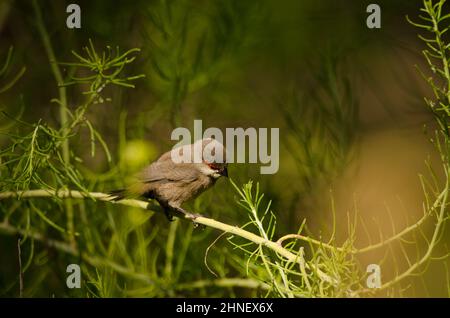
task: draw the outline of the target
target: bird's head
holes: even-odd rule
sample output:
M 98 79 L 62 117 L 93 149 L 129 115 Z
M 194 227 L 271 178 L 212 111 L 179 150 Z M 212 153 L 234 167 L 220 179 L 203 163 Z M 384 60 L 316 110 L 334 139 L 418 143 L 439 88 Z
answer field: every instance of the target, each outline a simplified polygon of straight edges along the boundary
M 202 169 L 203 172 L 211 177 L 215 179 L 217 179 L 222 176 L 227 177 L 228 177 L 227 163 L 211 163 L 205 162 L 202 164 L 206 165 L 206 169 Z
M 209 138 L 198 141 L 202 143 L 202 164 L 201 171 L 205 174 L 215 179 L 217 179 L 222 176 L 228 177 L 228 174 L 226 158 L 226 150 L 223 144 L 214 139 Z

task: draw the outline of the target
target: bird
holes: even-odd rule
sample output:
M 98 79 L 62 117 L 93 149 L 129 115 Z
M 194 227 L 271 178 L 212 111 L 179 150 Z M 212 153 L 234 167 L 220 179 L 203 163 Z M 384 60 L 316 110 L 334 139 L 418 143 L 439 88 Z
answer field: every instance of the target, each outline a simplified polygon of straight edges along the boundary
M 192 144 L 177 147 L 163 154 L 155 161 L 146 167 L 136 175 L 134 182 L 125 189 L 114 190 L 109 192 L 112 201 L 141 197 L 156 200 L 162 208 L 168 220 L 173 222 L 173 217 L 172 212 L 185 215 L 185 217 L 195 221 L 199 214 L 192 213 L 184 209 L 182 205 L 186 202 L 196 198 L 202 193 L 213 186 L 220 177 L 228 177 L 228 169 L 226 159 L 226 150 L 222 143 L 212 138 L 204 138 Z M 174 154 L 185 155 L 185 161 L 174 160 Z M 194 159 L 199 157 L 199 161 Z

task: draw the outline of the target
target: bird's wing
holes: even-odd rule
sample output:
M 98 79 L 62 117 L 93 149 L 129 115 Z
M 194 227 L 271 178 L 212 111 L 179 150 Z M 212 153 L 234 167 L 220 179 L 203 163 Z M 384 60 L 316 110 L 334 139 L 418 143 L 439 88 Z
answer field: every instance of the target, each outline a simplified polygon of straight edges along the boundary
M 157 161 L 153 163 L 142 171 L 139 177 L 139 180 L 144 183 L 165 182 L 187 182 L 187 183 L 195 181 L 199 177 L 199 173 L 198 169 L 193 168 L 191 164 L 176 164 L 169 160 L 162 161 Z

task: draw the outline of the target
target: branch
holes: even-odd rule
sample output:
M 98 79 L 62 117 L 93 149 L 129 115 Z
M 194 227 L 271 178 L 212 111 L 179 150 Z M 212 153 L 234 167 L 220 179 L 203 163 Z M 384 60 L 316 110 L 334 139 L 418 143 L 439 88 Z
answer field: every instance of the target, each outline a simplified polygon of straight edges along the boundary
M 19 238 L 17 243 L 18 255 L 19 273 L 19 297 L 22 298 L 23 298 L 23 292 L 24 288 L 23 281 L 23 273 L 21 255 L 21 239 Z
M 184 283 L 176 286 L 176 290 L 184 290 L 204 288 L 210 286 L 221 287 L 225 288 L 232 287 L 236 287 L 254 289 L 269 290 L 270 286 L 268 284 L 253 279 L 233 278 L 220 278 L 222 279 L 210 280 L 201 280 L 188 283 Z M 80 255 L 79 251 L 71 247 L 70 245 L 63 242 L 45 238 L 39 233 L 32 231 L 19 229 L 5 222 L 0 223 L 0 232 L 2 232 L 13 235 L 19 234 L 24 236 L 27 235 L 33 239 L 42 242 L 49 247 L 75 256 Z M 132 271 L 121 265 L 114 262 L 97 257 L 91 256 L 85 253 L 81 253 L 82 259 L 93 266 L 105 265 L 110 267 L 119 273 L 132 278 L 148 283 L 153 283 L 146 274 Z M 20 244 L 17 245 L 20 251 Z M 21 292 L 23 289 L 21 286 Z
M 428 247 L 426 253 L 415 263 L 411 265 L 408 269 L 391 280 L 385 283 L 379 288 L 376 291 L 384 290 L 394 285 L 405 278 L 413 274 L 417 269 L 428 261 L 431 257 L 433 251 L 439 240 L 439 235 L 441 234 L 442 228 L 446 219 L 446 211 L 449 189 L 449 180 L 447 175 L 447 181 L 445 186 L 444 195 L 442 199 L 441 199 L 439 212 L 431 241 L 428 243 Z M 361 294 L 373 292 L 373 290 L 369 289 L 364 289 L 357 292 L 357 293 Z
M 433 204 L 423 216 L 415 223 L 407 227 L 401 231 L 378 243 L 374 244 L 361 248 L 353 248 L 347 252 L 354 254 L 360 254 L 375 250 L 390 244 L 402 238 L 407 234 L 420 227 L 429 217 L 432 211 L 442 206 L 442 200 L 446 201 L 446 198 L 448 190 L 446 187 L 438 196 Z M 288 234 L 278 239 L 277 243 L 281 245 L 285 241 L 291 239 L 295 239 L 307 242 L 331 250 L 342 252 L 347 251 L 342 247 L 337 247 L 320 241 L 300 234 Z
M 178 290 L 199 289 L 211 286 L 218 287 L 228 288 L 229 287 L 238 287 L 242 288 L 255 289 L 270 290 L 271 286 L 263 282 L 258 281 L 253 279 L 233 278 L 219 278 L 221 279 L 209 280 L 201 280 L 188 283 L 181 284 L 175 287 Z
M 337 285 L 336 280 L 323 272 L 317 266 L 306 263 L 302 255 L 297 255 L 284 248 L 276 242 L 271 241 L 241 228 L 223 223 L 207 217 L 200 216 L 195 219 L 195 223 L 217 229 L 224 232 L 239 236 L 258 245 L 266 247 L 285 258 L 289 262 L 296 263 L 308 269 L 311 269 L 317 273 L 322 280 L 333 285 Z M 96 192 L 84 193 L 77 191 L 61 190 L 57 191 L 51 190 L 26 190 L 28 191 L 8 192 L 0 193 L 0 199 L 13 198 L 37 198 L 54 197 L 63 198 L 86 199 L 90 198 L 115 204 L 117 204 L 149 210 L 161 211 L 161 209 L 154 209 L 157 205 L 153 202 L 132 199 L 128 199 L 117 201 L 112 201 L 112 197 L 108 194 Z M 192 221 L 192 219 L 182 214 L 176 214 L 179 218 Z

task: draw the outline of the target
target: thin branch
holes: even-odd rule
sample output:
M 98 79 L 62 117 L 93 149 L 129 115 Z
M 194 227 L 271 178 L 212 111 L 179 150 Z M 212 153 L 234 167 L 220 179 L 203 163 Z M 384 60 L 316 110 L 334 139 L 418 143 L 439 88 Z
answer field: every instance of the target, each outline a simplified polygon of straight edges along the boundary
M 431 241 L 428 243 L 428 247 L 426 252 L 419 261 L 413 264 L 405 271 L 391 280 L 382 285 L 381 287 L 375 290 L 373 289 L 363 289 L 355 293 L 359 294 L 369 293 L 371 292 L 383 290 L 393 286 L 394 285 L 405 278 L 413 274 L 418 268 L 424 264 L 429 260 L 434 249 L 438 242 L 438 239 L 442 229 L 442 227 L 446 219 L 445 216 L 447 202 L 448 198 L 449 182 L 448 175 L 447 177 L 447 181 L 445 186 L 444 195 L 440 204 L 439 214 L 437 218 L 437 222 L 435 227 Z
M 222 279 L 208 280 L 201 280 L 188 283 L 179 284 L 179 285 L 175 287 L 178 291 L 179 290 L 200 289 L 212 286 L 225 288 L 232 287 L 238 287 L 242 288 L 255 289 L 270 290 L 271 286 L 263 282 L 258 281 L 253 279 L 233 278 L 220 278 Z
M 179 284 L 176 288 L 178 290 L 184 290 L 205 288 L 211 286 L 226 288 L 233 287 L 253 289 L 270 290 L 271 288 L 268 284 L 253 279 L 233 278 L 220 278 L 222 279 L 208 280 L 201 280 L 188 283 Z M 9 234 L 13 234 L 28 235 L 34 239 L 42 242 L 47 246 L 72 255 L 79 255 L 78 250 L 72 248 L 70 245 L 63 242 L 45 238 L 40 233 L 18 229 L 7 223 L 0 223 L 0 231 Z M 151 281 L 147 275 L 130 271 L 121 265 L 110 261 L 95 257 L 82 253 L 82 258 L 88 263 L 94 266 L 98 266 L 100 264 L 107 265 L 120 273 L 135 279 L 150 283 Z M 21 279 L 20 291 L 23 291 L 23 284 Z M 20 238 L 18 244 L 18 249 L 20 254 Z M 19 261 L 19 267 L 21 267 L 21 261 Z
M 448 190 L 444 189 L 439 195 L 436 199 L 434 203 L 429 209 L 428 213 L 425 213 L 418 221 L 392 236 L 378 243 L 367 246 L 363 248 L 354 248 L 351 250 L 347 250 L 341 247 L 336 247 L 331 245 L 309 237 L 299 234 L 288 234 L 278 239 L 277 244 L 281 245 L 286 240 L 292 239 L 296 239 L 308 242 L 312 244 L 317 245 L 324 248 L 341 252 L 345 251 L 354 254 L 359 254 L 368 252 L 385 246 L 401 238 L 407 234 L 420 227 L 429 217 L 431 212 L 436 209 L 442 205 L 441 201 L 446 197 Z
M 296 239 L 308 242 L 331 250 L 344 251 L 344 249 L 340 247 L 336 247 L 326 243 L 324 243 L 318 240 L 316 240 L 300 234 L 287 234 L 277 240 L 277 245 L 278 243 L 281 247 L 284 241 L 291 239 Z
M 271 241 L 236 226 L 229 225 L 210 218 L 200 216 L 195 219 L 195 223 L 200 224 L 223 231 L 227 233 L 239 236 L 252 242 L 258 245 L 265 246 L 283 257 L 289 262 L 297 263 L 309 269 L 314 269 L 322 280 L 336 286 L 336 280 L 322 271 L 314 265 L 309 264 L 305 262 L 302 256 L 294 254 L 281 246 L 276 242 Z M 47 190 L 27 190 L 29 191 L 7 192 L 0 193 L 0 199 L 13 198 L 37 198 L 54 197 L 63 198 L 86 199 L 90 198 L 111 203 L 140 208 L 147 210 L 155 210 L 156 204 L 152 202 L 133 199 L 128 199 L 117 201 L 112 201 L 112 197 L 106 193 L 93 192 L 86 194 L 79 191 L 59 190 L 61 191 Z M 182 219 L 192 221 L 191 218 L 183 214 L 175 214 Z M 156 209 L 158 212 L 162 209 Z
M 21 251 L 21 239 L 19 238 L 17 242 L 18 255 L 19 273 L 19 297 L 22 298 L 23 296 L 23 291 L 24 287 L 23 280 L 23 272 L 22 268 Z

